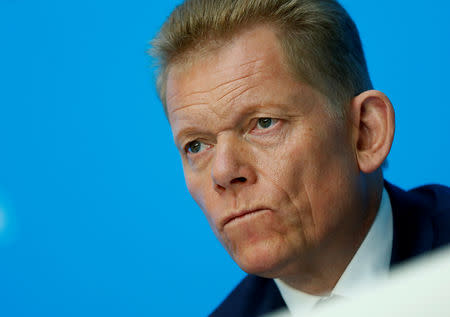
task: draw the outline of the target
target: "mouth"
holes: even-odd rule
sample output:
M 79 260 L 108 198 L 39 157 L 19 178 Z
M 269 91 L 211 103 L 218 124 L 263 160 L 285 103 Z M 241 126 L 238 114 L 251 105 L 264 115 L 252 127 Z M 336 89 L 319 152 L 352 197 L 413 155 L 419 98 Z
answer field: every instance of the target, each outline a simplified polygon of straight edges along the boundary
M 223 226 L 225 226 L 238 220 L 255 215 L 256 214 L 265 211 L 270 211 L 269 209 L 265 208 L 256 208 L 258 209 L 247 210 L 243 210 L 229 216 L 225 218 L 223 222 Z

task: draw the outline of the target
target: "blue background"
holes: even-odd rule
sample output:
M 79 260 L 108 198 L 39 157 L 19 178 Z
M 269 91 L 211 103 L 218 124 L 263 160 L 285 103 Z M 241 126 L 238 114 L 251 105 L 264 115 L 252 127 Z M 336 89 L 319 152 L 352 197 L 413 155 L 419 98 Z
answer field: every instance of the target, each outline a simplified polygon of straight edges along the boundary
M 0 316 L 202 316 L 211 311 L 243 275 L 216 240 L 201 212 L 189 196 L 185 187 L 180 162 L 152 82 L 151 60 L 146 55 L 148 43 L 177 1 L 114 1 L 0 0 Z M 374 85 L 390 97 L 396 109 L 397 131 L 386 174 L 387 179 L 405 188 L 432 182 L 450 185 L 449 157 L 450 71 L 450 6 L 448 1 L 366 1 L 342 0 L 359 27 Z

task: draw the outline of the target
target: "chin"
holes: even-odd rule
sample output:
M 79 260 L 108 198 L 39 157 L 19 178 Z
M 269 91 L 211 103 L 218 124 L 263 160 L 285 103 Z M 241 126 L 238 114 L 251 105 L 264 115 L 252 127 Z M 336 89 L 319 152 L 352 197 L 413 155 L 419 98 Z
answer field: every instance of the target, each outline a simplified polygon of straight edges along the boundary
M 271 278 L 276 278 L 282 275 L 283 270 L 289 262 L 289 258 L 287 250 L 277 241 L 263 240 L 264 241 L 259 241 L 240 246 L 235 252 L 231 254 L 234 260 L 242 270 L 249 274 L 257 275 L 262 277 Z

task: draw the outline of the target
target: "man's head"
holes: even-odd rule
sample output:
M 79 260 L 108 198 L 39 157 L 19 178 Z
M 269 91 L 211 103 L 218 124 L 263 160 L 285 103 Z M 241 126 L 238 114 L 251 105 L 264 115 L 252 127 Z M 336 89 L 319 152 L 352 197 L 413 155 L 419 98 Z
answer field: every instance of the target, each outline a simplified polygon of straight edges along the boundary
M 349 30 L 357 37 L 356 30 L 344 11 L 333 1 L 222 1 L 191 1 L 184 5 L 198 7 L 202 2 L 205 7 L 200 13 L 192 12 L 200 22 L 203 12 L 204 24 L 215 31 L 207 5 L 232 8 L 265 6 L 271 2 L 273 11 L 294 10 L 293 6 L 302 4 L 311 10 L 303 25 L 297 16 L 296 21 L 305 28 L 295 33 L 304 38 L 299 58 L 311 73 L 298 74 L 286 52 L 290 49 L 280 34 L 281 26 L 249 14 L 253 20 L 236 28 L 230 23 L 228 34 L 200 32 L 203 36 L 167 56 L 163 70 L 162 95 L 177 146 L 181 154 L 186 181 L 190 193 L 205 213 L 214 232 L 237 263 L 247 272 L 269 277 L 291 278 L 301 271 L 325 274 L 331 268 L 320 267 L 319 262 L 334 263 L 338 269 L 346 265 L 366 233 L 377 210 L 382 186 L 382 176 L 379 168 L 389 151 L 393 134 L 393 113 L 389 101 L 382 93 L 372 90 L 364 91 L 370 84 L 367 76 L 355 77 L 353 64 L 339 75 L 334 70 L 327 74 L 326 67 L 344 67 L 335 61 L 358 61 L 365 72 L 363 53 L 354 53 L 351 49 L 361 50 L 358 38 L 353 39 L 354 44 L 342 49 L 338 44 L 321 43 L 326 50 L 336 48 L 344 57 L 330 56 L 334 60 L 309 62 L 312 54 L 321 50 L 307 41 L 308 31 L 327 30 L 340 36 Z M 169 20 L 176 30 L 187 16 L 175 12 Z M 315 25 L 324 20 L 321 14 L 323 10 L 341 24 Z M 233 12 L 230 8 L 224 20 L 233 21 Z M 338 85 L 347 91 L 331 93 Z M 196 30 L 187 28 L 189 35 Z M 178 24 L 176 17 L 183 18 Z

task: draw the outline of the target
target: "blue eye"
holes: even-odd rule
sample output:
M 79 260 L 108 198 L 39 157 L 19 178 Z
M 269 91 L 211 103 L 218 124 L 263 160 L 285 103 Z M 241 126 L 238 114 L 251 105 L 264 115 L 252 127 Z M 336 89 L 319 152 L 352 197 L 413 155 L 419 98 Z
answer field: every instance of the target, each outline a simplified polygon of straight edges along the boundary
M 277 119 L 269 118 L 259 118 L 257 122 L 257 127 L 261 129 L 266 129 L 270 127 L 277 122 Z
M 194 153 L 192 154 L 198 153 L 204 149 L 205 148 L 205 144 L 197 140 L 196 140 L 189 142 L 185 147 L 186 152 Z

